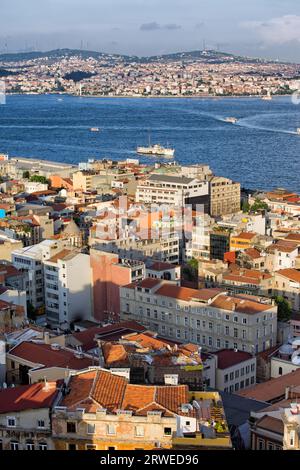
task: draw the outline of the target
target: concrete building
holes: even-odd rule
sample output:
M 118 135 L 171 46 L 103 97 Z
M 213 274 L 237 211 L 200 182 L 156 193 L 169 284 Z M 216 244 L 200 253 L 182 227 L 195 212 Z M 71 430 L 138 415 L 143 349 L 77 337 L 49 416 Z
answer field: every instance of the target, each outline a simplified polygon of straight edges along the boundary
M 45 298 L 44 293 L 44 280 L 43 263 L 57 252 L 61 251 L 62 247 L 61 243 L 57 241 L 47 240 L 33 246 L 27 247 L 13 251 L 12 256 L 12 264 L 19 270 L 27 274 L 26 288 L 28 301 L 36 309 L 41 309 L 41 313 L 43 313 L 44 302 Z
M 96 321 L 103 321 L 109 319 L 116 321 L 119 317 L 120 313 L 120 287 L 129 284 L 134 281 L 143 279 L 145 276 L 145 265 L 142 261 L 138 261 L 123 259 L 117 254 L 91 249 L 90 252 L 90 257 L 92 276 L 92 289 L 94 317 Z
M 282 269 L 274 273 L 273 290 L 274 295 L 283 296 L 290 304 L 293 310 L 296 312 L 300 310 L 300 271 L 291 268 L 289 269 Z
M 234 393 L 240 390 L 253 386 L 256 382 L 256 357 L 246 352 L 229 349 L 221 350 L 213 354 L 217 357 L 216 368 L 216 389 L 229 393 Z
M 166 281 L 148 278 L 138 283 L 131 284 L 120 288 L 121 306 L 121 319 L 131 319 L 141 323 L 164 337 L 185 342 L 189 341 L 200 345 L 211 351 L 218 349 L 236 349 L 256 354 L 276 344 L 277 328 L 277 308 L 270 300 L 248 295 L 231 296 L 221 289 L 204 289 L 198 290 L 180 287 Z
M 137 186 L 136 197 L 136 202 L 140 203 L 155 204 L 162 204 L 181 207 L 187 204 L 190 204 L 194 206 L 197 204 L 204 204 L 208 208 L 208 182 L 200 181 L 196 178 L 192 178 L 154 174 Z
M 229 179 L 222 177 L 213 177 L 209 183 L 210 207 L 210 215 L 214 217 L 234 213 L 240 211 L 241 199 L 241 191 L 240 184 L 234 182 Z
M 59 393 L 55 382 L 45 382 L 0 390 L 0 425 L 1 429 L 0 444 L 1 450 L 53 450 L 53 445 L 51 437 L 51 409 L 55 402 Z
M 44 269 L 45 303 L 45 312 L 47 320 L 54 326 L 68 326 L 75 321 L 92 319 L 92 274 L 90 264 L 90 256 L 79 252 L 75 250 L 64 249 L 46 260 L 43 261 Z
M 11 261 L 12 253 L 14 250 L 23 248 L 23 244 L 21 240 L 15 240 L 14 238 L 10 238 L 9 236 L 2 232 L 1 234 L 0 232 L 0 260 Z
M 138 450 L 200 448 L 204 449 L 215 448 L 231 449 L 232 445 L 220 396 L 217 392 L 190 392 L 186 385 L 172 386 L 150 386 L 130 384 L 122 371 L 113 373 L 102 369 L 96 368 L 84 372 L 72 375 L 67 384 L 69 392 L 55 407 L 53 413 L 53 438 L 56 450 Z M 218 407 L 212 405 L 218 402 Z M 196 415 L 195 409 L 200 410 Z

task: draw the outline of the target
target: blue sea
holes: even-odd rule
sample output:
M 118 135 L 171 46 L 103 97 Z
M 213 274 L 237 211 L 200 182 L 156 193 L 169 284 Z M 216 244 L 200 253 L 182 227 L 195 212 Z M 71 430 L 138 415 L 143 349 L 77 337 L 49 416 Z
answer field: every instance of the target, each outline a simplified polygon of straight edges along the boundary
M 300 105 L 293 104 L 290 97 L 276 97 L 271 101 L 266 101 L 256 98 L 223 98 L 219 99 L 175 98 L 96 98 L 50 95 L 7 95 L 6 105 L 0 105 L 0 153 L 7 153 L 11 156 L 20 156 L 76 163 L 92 158 L 111 158 L 116 160 L 136 157 L 135 149 L 139 145 L 147 145 L 150 133 L 152 143 L 159 143 L 164 146 L 173 146 L 176 150 L 176 160 L 182 164 L 205 163 L 210 165 L 215 174 L 222 175 L 241 182 L 246 188 L 268 189 L 276 187 L 285 187 L 300 192 L 300 137 L 295 130 L 300 127 Z M 141 162 L 150 163 L 156 161 L 153 157 L 139 157 Z M 237 117 L 238 121 L 235 125 L 224 121 L 228 117 Z M 99 127 L 102 131 L 93 133 L 90 127 Z

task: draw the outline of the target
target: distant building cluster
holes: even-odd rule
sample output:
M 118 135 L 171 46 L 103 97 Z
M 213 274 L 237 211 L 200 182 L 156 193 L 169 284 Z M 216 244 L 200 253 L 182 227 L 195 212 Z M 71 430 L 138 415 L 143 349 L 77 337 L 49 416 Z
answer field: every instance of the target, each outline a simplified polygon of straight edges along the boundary
M 171 56 L 142 59 L 101 54 L 97 57 L 76 54 L 70 55 L 44 56 L 30 59 L 26 58 L 5 61 L 5 57 L 1 63 L 5 73 L 6 93 L 53 93 L 62 92 L 74 94 L 112 96 L 206 96 L 255 95 L 268 96 L 274 94 L 286 94 L 299 89 L 299 69 L 297 65 L 291 64 L 282 64 L 248 59 L 227 55 L 216 57 L 216 52 L 204 51 L 197 57 L 185 57 L 184 53 Z
M 0 155 L 0 448 L 11 450 L 242 449 L 264 450 L 299 449 L 298 432 L 300 409 L 297 403 L 300 389 L 300 196 L 286 189 L 258 192 L 242 189 L 239 183 L 215 174 L 207 164 L 184 166 L 169 161 L 144 165 L 134 158 L 123 161 L 93 160 L 74 165 Z

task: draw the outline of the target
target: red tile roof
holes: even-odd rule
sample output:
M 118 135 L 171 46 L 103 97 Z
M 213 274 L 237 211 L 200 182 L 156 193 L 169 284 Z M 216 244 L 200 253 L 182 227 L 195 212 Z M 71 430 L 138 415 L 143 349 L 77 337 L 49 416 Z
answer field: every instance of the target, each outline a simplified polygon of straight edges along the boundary
M 30 385 L 19 386 L 14 388 L 2 389 L 0 392 L 0 413 L 17 412 L 21 411 L 51 407 L 57 395 L 58 391 L 55 383 L 48 383 L 48 387 L 46 389 L 44 383 L 37 383 Z
M 244 298 L 240 297 L 234 297 L 227 295 L 219 295 L 210 305 L 213 307 L 219 308 L 225 310 L 233 312 L 239 312 L 247 314 L 253 314 L 271 309 L 273 306 L 270 304 L 263 304 L 257 301 L 247 299 L 244 295 Z
M 193 299 L 201 300 L 206 302 L 210 299 L 212 299 L 222 292 L 225 291 L 221 289 L 202 289 L 200 290 L 187 288 L 169 284 L 165 284 L 156 291 L 156 295 L 175 298 L 179 300 L 187 301 L 191 301 Z
M 9 354 L 28 362 L 46 367 L 57 367 L 68 368 L 76 370 L 81 370 L 93 365 L 93 360 L 87 357 L 81 358 L 75 357 L 75 351 L 69 350 L 71 349 L 62 348 L 58 350 L 53 350 L 51 346 L 43 343 L 29 342 L 25 341 L 16 346 L 9 351 Z
M 291 269 L 283 269 L 275 272 L 275 274 L 278 274 L 295 282 L 300 283 L 300 271 L 295 269 Z
M 223 370 L 246 361 L 253 359 L 253 356 L 249 353 L 243 351 L 239 351 L 235 352 L 234 350 L 230 349 L 224 349 L 213 353 L 217 356 L 218 360 L 218 368 Z
M 71 377 L 68 386 L 70 390 L 68 394 L 62 400 L 61 405 L 73 409 L 79 406 L 89 409 L 92 407 L 94 412 L 100 407 L 104 408 L 111 412 L 115 412 L 119 409 L 124 410 L 129 410 L 136 414 L 142 415 L 146 415 L 148 410 L 160 410 L 164 415 L 169 416 L 173 413 L 181 413 L 181 405 L 189 402 L 189 393 L 188 386 L 184 385 L 174 386 L 157 386 L 137 385 L 129 384 L 126 378 L 115 375 L 108 371 L 104 370 L 99 370 L 80 373 Z
M 295 371 L 276 378 L 272 379 L 266 382 L 260 383 L 250 388 L 238 392 L 238 395 L 256 400 L 261 401 L 269 402 L 281 399 L 285 395 L 286 387 L 291 386 L 300 386 L 300 368 Z

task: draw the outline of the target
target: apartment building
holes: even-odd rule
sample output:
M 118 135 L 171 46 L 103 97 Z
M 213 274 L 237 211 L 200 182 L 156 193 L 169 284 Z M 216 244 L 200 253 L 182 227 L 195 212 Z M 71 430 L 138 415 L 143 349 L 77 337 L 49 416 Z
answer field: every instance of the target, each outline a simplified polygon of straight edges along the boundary
M 240 390 L 251 387 L 256 383 L 256 357 L 248 352 L 229 349 L 226 349 L 215 352 L 214 355 L 217 359 L 216 364 L 216 389 L 229 393 L 234 393 Z
M 181 207 L 187 204 L 195 205 L 198 204 L 204 204 L 208 209 L 208 193 L 209 191 L 208 182 L 200 181 L 195 178 L 191 178 L 156 174 L 152 174 L 148 179 L 138 185 L 136 193 L 136 202 L 140 203 L 155 204 L 162 204 Z
M 170 233 L 169 236 L 159 239 L 150 238 L 148 239 L 137 239 L 133 238 L 121 239 L 113 241 L 105 241 L 95 238 L 91 235 L 89 244 L 97 249 L 108 252 L 118 254 L 120 258 L 124 259 L 140 261 L 154 261 L 166 262 L 174 264 L 178 264 L 180 255 L 180 238 L 175 234 Z
M 148 278 L 140 282 L 134 283 L 120 288 L 121 306 L 121 319 L 126 320 L 131 319 L 139 322 L 154 331 L 167 338 L 185 342 L 189 341 L 200 345 L 210 351 L 221 349 L 236 349 L 256 354 L 267 349 L 276 344 L 277 326 L 277 308 L 271 300 L 249 295 L 230 295 L 223 289 L 202 289 L 198 290 L 180 287 L 166 281 Z
M 273 292 L 275 295 L 282 296 L 289 302 L 292 308 L 295 312 L 300 310 L 300 271 L 290 268 L 292 269 L 282 269 L 274 273 Z
M 84 192 L 89 192 L 96 189 L 100 185 L 105 183 L 105 177 L 96 173 L 87 171 L 79 171 L 74 173 L 73 174 L 73 187 L 75 191 L 80 190 Z
M 258 240 L 258 234 L 253 232 L 241 232 L 240 234 L 234 235 L 231 236 L 230 245 L 230 251 L 239 251 L 246 250 L 254 246 L 254 245 Z
M 58 326 L 63 325 L 68 326 L 75 321 L 92 319 L 92 274 L 90 264 L 90 256 L 79 252 L 75 250 L 63 249 L 43 262 L 44 267 L 45 305 L 45 312 L 47 320 L 54 326 Z
M 145 276 L 145 264 L 141 261 L 130 260 L 121 258 L 116 254 L 98 250 L 90 249 L 90 257 L 92 276 L 92 283 L 94 318 L 99 321 L 103 321 L 109 319 L 116 321 L 119 317 L 120 313 L 120 292 L 118 287 L 129 284 L 134 281 L 143 279 Z
M 53 439 L 56 450 L 148 450 L 178 448 L 182 449 L 194 447 L 205 449 L 213 448 L 230 449 L 232 446 L 220 395 L 216 392 L 190 392 L 187 385 L 171 386 L 150 386 L 130 384 L 122 371 L 117 374 L 100 368 L 91 369 L 72 375 L 67 384 L 67 392 L 53 409 Z M 196 408 L 199 412 L 195 413 Z
M 0 390 L 0 425 L 1 429 L 0 446 L 0 450 L 10 450 L 14 451 L 19 450 L 53 450 L 53 445 L 51 437 L 51 409 L 54 404 L 59 392 L 55 382 L 45 383 L 39 383 Z
M 239 183 L 236 183 L 229 179 L 222 177 L 213 177 L 209 183 L 210 207 L 210 215 L 214 217 L 234 213 L 240 211 L 241 199 L 241 188 Z
M 40 309 L 43 313 L 44 302 L 45 298 L 44 293 L 44 281 L 43 262 L 45 261 L 63 248 L 59 241 L 45 240 L 44 241 L 36 245 L 15 250 L 12 253 L 12 263 L 18 270 L 27 274 L 26 287 L 27 296 L 29 303 L 36 309 Z

